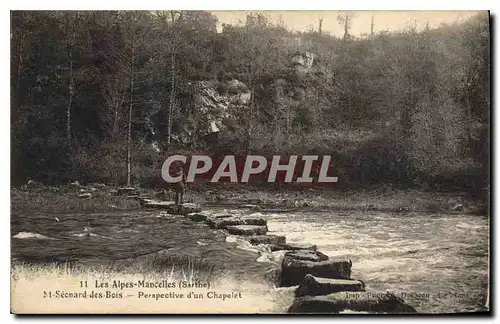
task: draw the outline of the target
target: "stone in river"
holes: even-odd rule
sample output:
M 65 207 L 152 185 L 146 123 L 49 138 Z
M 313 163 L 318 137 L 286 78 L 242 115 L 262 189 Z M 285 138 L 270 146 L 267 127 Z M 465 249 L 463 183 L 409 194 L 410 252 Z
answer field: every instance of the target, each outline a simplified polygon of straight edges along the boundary
M 175 205 L 175 204 L 168 207 L 167 210 L 170 214 L 179 215 L 188 215 L 186 214 L 201 212 L 202 210 L 200 205 L 193 203 L 183 203 L 185 204 Z
M 284 255 L 295 260 L 310 261 L 317 262 L 324 261 L 328 260 L 328 256 L 322 253 L 322 252 L 311 250 L 298 250 L 294 251 L 288 252 Z
M 317 277 L 336 279 L 350 279 L 352 263 L 351 261 L 342 260 L 336 261 L 338 260 L 313 261 L 305 259 L 298 259 L 294 258 L 292 252 L 287 252 L 282 261 L 282 265 L 281 286 L 290 286 L 299 285 L 303 280 L 307 273 Z
M 286 238 L 285 236 L 271 235 L 256 235 L 258 236 L 253 236 L 249 238 L 250 243 L 253 245 L 266 244 L 285 244 L 286 242 Z
M 267 221 L 262 218 L 246 217 L 238 217 L 234 217 L 222 218 L 211 218 L 207 220 L 207 224 L 212 228 L 221 229 L 225 229 L 229 226 L 242 225 L 254 225 L 263 226 L 267 225 Z
M 290 251 L 301 250 L 310 250 L 314 251 L 318 250 L 316 245 L 308 244 L 273 244 L 269 247 L 271 247 L 271 251 L 275 251 L 286 250 Z
M 296 291 L 296 296 L 299 297 L 309 295 L 309 296 L 326 295 L 333 293 L 345 291 L 365 291 L 365 287 L 363 282 L 357 280 L 335 279 L 317 277 L 307 274 L 306 275 Z
M 235 226 L 229 226 L 228 225 L 227 230 L 230 234 L 237 235 L 248 235 L 246 236 L 255 235 L 264 235 L 268 232 L 267 226 L 247 225 L 237 225 Z
M 186 217 L 196 222 L 202 222 L 207 221 L 207 219 L 212 215 L 208 212 L 202 211 L 203 212 L 198 212 L 187 214 Z
M 288 309 L 288 313 L 323 313 L 336 314 L 348 311 L 374 313 L 401 314 L 404 313 L 416 313 L 415 308 L 409 305 L 403 300 L 390 293 L 362 292 L 340 292 L 322 296 L 311 296 L 297 297 L 290 308 Z

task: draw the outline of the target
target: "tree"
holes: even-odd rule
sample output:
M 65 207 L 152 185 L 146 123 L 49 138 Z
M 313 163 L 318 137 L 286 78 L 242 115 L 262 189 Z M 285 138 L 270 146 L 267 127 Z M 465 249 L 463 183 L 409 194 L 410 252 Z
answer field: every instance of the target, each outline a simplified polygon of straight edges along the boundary
M 74 28 L 75 28 L 74 23 L 78 18 L 78 12 L 74 12 L 74 18 L 70 12 L 65 12 L 65 27 L 67 35 L 66 38 L 66 42 L 68 57 L 68 72 L 69 76 L 68 85 L 68 93 L 67 116 L 66 130 L 67 132 L 67 146 L 71 145 L 71 113 L 72 105 L 74 94 L 75 89 L 74 88 L 73 65 L 73 57 L 75 33 Z
M 156 14 L 166 32 L 166 37 L 164 38 L 168 41 L 168 45 L 170 52 L 170 71 L 166 73 L 170 75 L 170 86 L 167 116 L 167 146 L 170 147 L 172 135 L 172 128 L 174 109 L 175 98 L 177 89 L 176 88 L 176 57 L 181 45 L 181 34 L 178 27 L 183 18 L 183 11 L 174 11 L 164 12 L 158 11 Z
M 342 25 L 344 28 L 344 34 L 343 39 L 346 40 L 349 38 L 349 31 L 352 26 L 352 22 L 355 17 L 356 19 L 356 16 L 354 12 L 350 11 L 344 11 L 337 16 L 337 20 L 341 26 Z

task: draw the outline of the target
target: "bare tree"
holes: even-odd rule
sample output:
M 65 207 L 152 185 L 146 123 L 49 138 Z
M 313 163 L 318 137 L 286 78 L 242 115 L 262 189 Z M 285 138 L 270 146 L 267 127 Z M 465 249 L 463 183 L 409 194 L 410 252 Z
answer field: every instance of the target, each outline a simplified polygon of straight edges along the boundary
M 344 28 L 344 40 L 347 40 L 349 37 L 349 30 L 351 29 L 352 25 L 352 21 L 356 16 L 354 12 L 352 11 L 344 11 L 337 16 L 337 20 L 341 26 L 342 24 Z
M 65 16 L 65 25 L 67 33 L 66 42 L 67 51 L 68 59 L 68 72 L 69 76 L 68 85 L 68 101 L 66 113 L 67 123 L 66 121 L 66 126 L 67 146 L 71 145 L 71 111 L 74 94 L 74 88 L 73 65 L 73 49 L 75 37 L 75 33 L 73 24 L 71 21 L 70 13 L 66 11 Z M 79 13 L 76 13 L 75 19 Z
M 111 115 L 107 122 L 111 131 L 111 136 L 114 140 L 118 134 L 119 130 L 119 123 L 121 115 L 121 111 L 123 106 L 125 102 L 127 91 L 128 85 L 123 81 L 124 77 L 122 74 L 120 74 L 116 76 L 115 75 L 113 80 L 111 80 L 104 84 L 101 92 L 107 106 L 110 109 Z
M 130 41 L 130 58 L 129 62 L 130 80 L 130 98 L 128 116 L 127 148 L 127 187 L 131 187 L 131 156 L 132 134 L 132 117 L 134 98 L 135 71 L 136 55 L 136 48 L 144 41 L 144 37 L 148 31 L 148 28 L 141 30 L 143 26 L 139 26 L 138 17 L 132 15 L 130 18 L 131 22 Z
M 132 37 L 131 52 L 130 75 L 130 91 L 129 114 L 128 121 L 127 144 L 127 187 L 131 187 L 131 141 L 132 119 L 133 102 L 134 96 L 134 74 L 135 52 L 135 41 Z
M 175 102 L 175 97 L 177 89 L 176 78 L 176 58 L 180 45 L 179 35 L 177 25 L 183 19 L 183 15 L 182 11 L 172 11 L 167 12 L 159 11 L 156 14 L 162 21 L 168 33 L 166 37 L 170 51 L 170 71 L 168 72 L 170 75 L 170 89 L 167 114 L 167 146 L 171 145 L 173 119 Z

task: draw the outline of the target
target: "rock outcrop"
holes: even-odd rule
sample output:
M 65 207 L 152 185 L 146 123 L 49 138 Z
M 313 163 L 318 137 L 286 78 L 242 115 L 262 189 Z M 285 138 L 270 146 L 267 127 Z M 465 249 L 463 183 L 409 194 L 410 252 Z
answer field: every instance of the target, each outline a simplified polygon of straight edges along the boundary
M 304 52 L 296 52 L 292 57 L 291 61 L 294 68 L 297 73 L 301 74 L 305 74 L 311 71 L 312 68 L 315 60 L 316 55 L 312 52 L 306 51 Z
M 231 120 L 235 118 L 233 112 L 250 103 L 251 97 L 251 93 L 249 88 L 239 80 L 234 79 L 226 82 L 220 82 L 215 80 L 191 82 L 190 89 L 192 100 L 192 113 L 191 117 L 184 120 L 179 126 L 180 132 L 173 135 L 173 139 L 185 144 L 196 142 L 213 134 L 216 134 L 226 129 Z

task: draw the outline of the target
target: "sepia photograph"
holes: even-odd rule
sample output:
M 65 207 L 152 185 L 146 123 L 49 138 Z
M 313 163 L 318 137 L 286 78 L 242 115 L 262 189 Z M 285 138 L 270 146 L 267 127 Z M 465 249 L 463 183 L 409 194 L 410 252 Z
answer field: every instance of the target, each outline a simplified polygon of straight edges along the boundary
M 12 314 L 322 314 L 345 316 L 474 314 L 491 315 L 490 194 L 491 41 L 492 19 L 489 11 L 330 11 L 114 10 L 10 10 L 10 310 Z

